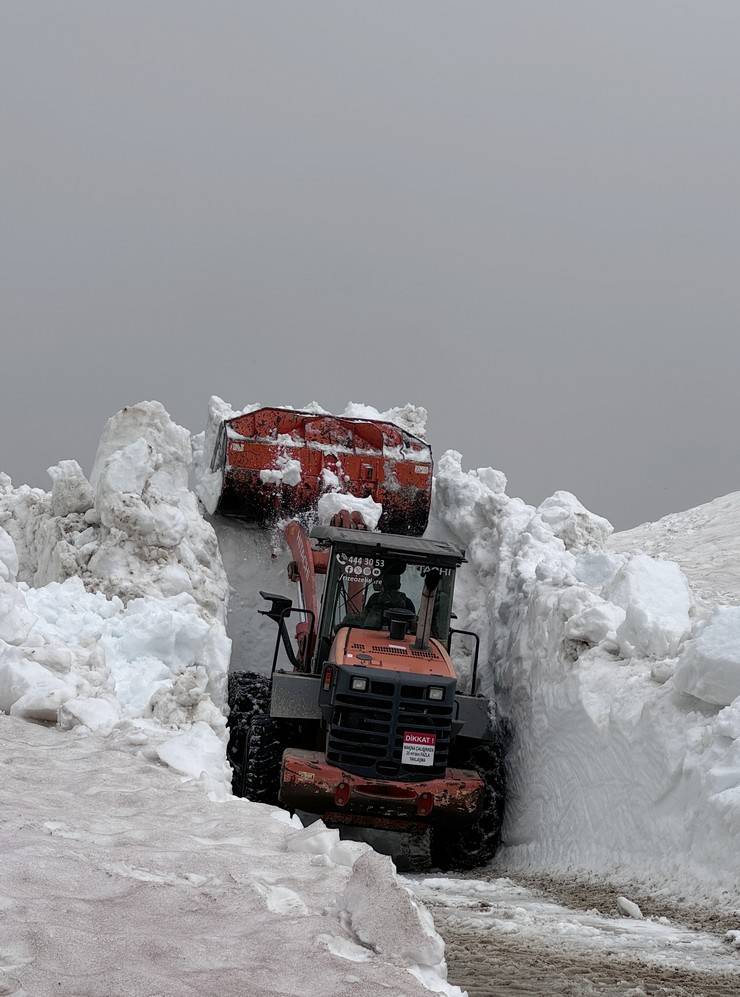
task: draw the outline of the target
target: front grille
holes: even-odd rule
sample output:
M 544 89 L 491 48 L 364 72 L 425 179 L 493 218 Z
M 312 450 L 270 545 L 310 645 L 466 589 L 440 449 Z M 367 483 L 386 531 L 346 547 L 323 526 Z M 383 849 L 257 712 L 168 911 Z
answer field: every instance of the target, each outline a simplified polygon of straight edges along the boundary
M 445 686 L 445 702 L 431 702 L 426 697 L 426 689 L 430 682 L 429 678 L 421 678 L 415 683 L 409 683 L 409 675 L 403 674 L 403 682 L 388 682 L 388 673 L 382 673 L 383 679 L 371 679 L 368 691 L 364 693 L 352 692 L 349 686 L 350 674 L 348 670 L 338 669 L 327 739 L 327 761 L 347 771 L 372 777 L 417 781 L 443 776 L 448 764 L 455 688 L 455 680 L 434 678 L 433 684 Z M 436 734 L 434 762 L 433 766 L 410 766 L 401 764 L 404 735 L 406 731 Z M 370 669 L 362 669 L 362 674 L 370 676 Z

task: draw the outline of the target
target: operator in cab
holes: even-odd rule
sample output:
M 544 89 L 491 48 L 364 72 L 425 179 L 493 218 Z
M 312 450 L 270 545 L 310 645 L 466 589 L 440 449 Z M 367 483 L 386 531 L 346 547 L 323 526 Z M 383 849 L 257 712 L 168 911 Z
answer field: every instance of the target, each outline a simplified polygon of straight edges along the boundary
M 358 612 L 348 612 L 338 626 L 353 626 L 379 630 L 388 622 L 382 618 L 389 609 L 400 609 L 416 615 L 416 608 L 413 602 L 402 590 L 402 581 L 401 576 L 405 568 L 404 564 L 394 561 L 385 566 L 380 577 L 372 584 L 375 590 Z
M 401 589 L 401 575 L 390 571 L 382 576 L 379 590 L 374 593 L 368 600 L 364 609 L 362 625 L 370 629 L 380 629 L 383 625 L 383 614 L 390 609 L 402 609 L 416 615 L 416 607 L 409 597 Z

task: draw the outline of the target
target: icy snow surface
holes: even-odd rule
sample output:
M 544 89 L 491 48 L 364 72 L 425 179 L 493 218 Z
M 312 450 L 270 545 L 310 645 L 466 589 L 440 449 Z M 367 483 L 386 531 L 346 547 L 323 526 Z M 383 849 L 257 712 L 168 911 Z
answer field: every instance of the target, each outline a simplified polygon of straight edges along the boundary
M 690 544 L 671 519 L 609 542 L 610 524 L 588 512 L 574 497 L 562 491 L 535 508 L 505 494 L 506 476 L 490 468 L 464 472 L 459 453 L 448 452 L 438 461 L 430 533 L 455 540 L 467 547 L 468 563 L 461 569 L 456 596 L 457 625 L 482 634 L 482 683 L 511 721 L 513 738 L 508 761 L 509 793 L 499 867 L 630 879 L 697 900 L 710 899 L 734 908 L 740 883 L 740 711 L 740 632 L 735 608 L 712 613 L 717 594 L 740 593 L 740 569 L 723 560 L 721 586 L 713 576 L 717 538 L 731 535 L 737 544 L 738 502 L 721 501 L 712 518 L 705 507 L 682 516 L 704 534 Z M 651 551 L 669 555 L 680 549 L 691 564 L 692 593 L 678 564 L 639 552 L 640 539 L 649 534 Z

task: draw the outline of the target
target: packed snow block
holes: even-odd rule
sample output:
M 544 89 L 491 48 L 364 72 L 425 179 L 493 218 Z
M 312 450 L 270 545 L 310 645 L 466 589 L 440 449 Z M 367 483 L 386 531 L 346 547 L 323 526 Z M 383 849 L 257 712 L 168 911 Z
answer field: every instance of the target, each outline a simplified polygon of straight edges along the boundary
M 619 896 L 616 901 L 619 911 L 624 915 L 631 918 L 641 920 L 643 919 L 643 915 L 639 905 L 623 896 Z
M 352 418 L 377 420 L 391 422 L 403 429 L 421 438 L 426 440 L 426 425 L 428 417 L 428 412 L 424 407 L 408 403 L 403 406 L 397 406 L 382 412 L 372 406 L 363 403 L 349 402 L 343 413 L 343 417 Z
M 564 589 L 560 599 L 560 610 L 567 618 L 565 625 L 565 636 L 570 639 L 594 645 L 606 642 L 615 649 L 617 645 L 616 633 L 623 623 L 626 615 L 625 610 L 597 596 L 586 587 L 573 585 Z
M 92 486 L 96 488 L 101 473 L 108 459 L 114 454 L 143 438 L 159 456 L 160 462 L 175 474 L 181 487 L 187 488 L 187 477 L 192 458 L 190 432 L 173 422 L 163 405 L 156 401 L 145 401 L 124 408 L 108 419 L 98 446 L 90 478 Z
M 613 531 L 613 527 L 609 521 L 590 512 L 572 493 L 560 490 L 543 501 L 537 510 L 539 516 L 557 538 L 563 542 L 567 550 L 602 548 L 606 540 Z
M 226 719 L 209 694 L 209 678 L 204 666 L 196 666 L 188 668 L 176 677 L 174 682 L 168 682 L 155 690 L 149 702 L 149 710 L 154 718 L 168 726 L 186 727 L 196 722 L 205 722 L 216 732 L 225 737 Z
M 719 607 L 697 637 L 686 645 L 674 673 L 674 685 L 678 690 L 711 704 L 727 707 L 740 696 L 740 607 Z
M 657 659 L 675 656 L 691 628 L 691 611 L 693 602 L 688 582 L 678 566 L 673 562 L 656 560 L 644 554 L 638 554 L 630 559 L 617 574 L 612 584 L 604 594 L 612 602 L 625 610 L 625 620 L 616 632 L 623 657 L 643 657 Z
M 735 740 L 740 739 L 740 696 L 730 704 L 720 711 L 715 720 L 714 729 L 717 735 Z
M 94 493 L 79 464 L 76 460 L 62 460 L 46 470 L 52 480 L 51 501 L 51 511 L 54 516 L 66 516 L 72 513 L 85 513 L 94 506 Z
M 53 675 L 41 665 L 26 658 L 22 648 L 9 647 L 0 643 L 0 710 L 18 716 L 55 722 L 58 709 L 65 701 L 74 697 L 76 691 L 74 687 Z
M 600 594 L 608 587 L 612 585 L 617 574 L 627 561 L 628 557 L 622 554 L 614 554 L 601 550 L 587 550 L 578 552 L 575 557 L 575 573 L 578 580 Z
M 293 486 L 300 484 L 301 480 L 301 466 L 300 461 L 286 456 L 280 456 L 277 460 L 275 468 L 269 469 L 262 469 L 260 472 L 260 480 L 266 484 L 282 484 Z
M 340 843 L 339 830 L 327 828 L 322 820 L 317 820 L 304 829 L 288 838 L 286 844 L 286 850 L 290 852 L 315 855 L 325 855 L 329 856 Z
M 79 726 L 83 726 L 90 730 L 108 731 L 120 720 L 120 708 L 117 702 L 111 699 L 83 696 L 68 700 L 59 708 L 58 717 L 59 726 L 63 729 L 69 730 Z
M 351 927 L 358 940 L 392 964 L 403 966 L 439 967 L 444 958 L 444 942 L 435 929 L 431 915 L 416 900 L 410 891 L 400 884 L 391 858 L 369 850 L 357 859 L 340 905 L 349 917 Z
M 181 542 L 187 530 L 187 520 L 176 504 L 167 500 L 172 493 L 162 488 L 157 489 L 157 475 L 161 467 L 161 460 L 150 444 L 141 438 L 108 457 L 99 472 L 97 485 L 96 504 L 102 523 L 110 529 L 118 529 L 150 546 L 173 548 Z
M 15 583 L 17 576 L 19 564 L 18 557 L 14 542 L 8 533 L 0 526 L 0 582 L 11 583 Z
M 187 776 L 198 778 L 205 774 L 217 785 L 224 789 L 224 795 L 231 795 L 225 792 L 231 781 L 231 771 L 225 756 L 225 746 L 223 741 L 205 722 L 196 722 L 190 728 L 158 745 L 155 752 L 163 763 Z
M 20 644 L 26 639 L 33 625 L 33 616 L 28 611 L 25 600 L 20 592 L 15 586 L 0 580 L 0 641 L 4 641 L 10 644 Z

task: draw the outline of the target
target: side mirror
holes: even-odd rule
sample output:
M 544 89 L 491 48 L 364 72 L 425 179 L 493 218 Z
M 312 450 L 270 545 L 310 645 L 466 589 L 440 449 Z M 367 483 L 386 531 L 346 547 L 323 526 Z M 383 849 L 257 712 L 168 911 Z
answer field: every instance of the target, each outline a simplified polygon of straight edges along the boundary
M 277 594 L 260 591 L 260 596 L 271 603 L 270 609 L 259 611 L 260 615 L 264 615 L 279 623 L 289 615 L 292 609 L 292 600 L 288 597 Z

